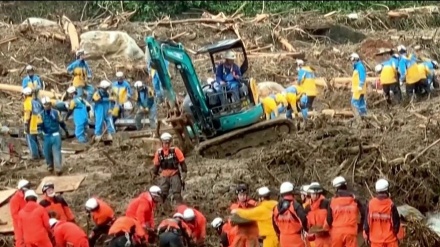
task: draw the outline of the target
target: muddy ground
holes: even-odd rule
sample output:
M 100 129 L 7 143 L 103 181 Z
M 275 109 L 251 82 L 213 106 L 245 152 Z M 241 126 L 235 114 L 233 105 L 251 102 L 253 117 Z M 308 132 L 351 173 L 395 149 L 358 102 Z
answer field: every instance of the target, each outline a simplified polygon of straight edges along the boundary
M 438 210 L 440 183 L 439 153 L 440 147 L 434 142 L 440 138 L 438 113 L 440 100 L 436 94 L 429 100 L 401 106 L 385 107 L 380 95 L 371 95 L 368 100 L 371 117 L 361 123 L 345 119 L 319 117 L 313 120 L 312 128 L 300 130 L 272 145 L 243 151 L 227 159 L 210 159 L 189 155 L 186 160 L 189 168 L 187 187 L 184 198 L 189 205 L 198 206 L 210 222 L 215 216 L 226 216 L 228 206 L 233 199 L 234 184 L 241 182 L 249 183 L 252 193 L 260 186 L 266 185 L 276 191 L 281 182 L 288 180 L 298 185 L 318 180 L 332 194 L 331 179 L 338 175 L 344 175 L 356 193 L 365 200 L 369 198 L 376 179 L 386 177 L 392 184 L 391 192 L 397 204 L 407 203 L 419 208 L 423 212 Z M 143 153 L 144 147 L 141 142 L 133 142 L 129 145 L 108 147 L 95 147 L 83 153 L 63 156 L 67 174 L 88 174 L 87 178 L 76 192 L 64 194 L 84 228 L 86 223 L 83 205 L 89 196 L 96 195 L 110 203 L 119 215 L 123 213 L 129 200 L 154 184 L 150 172 L 152 161 Z M 306 58 L 322 77 L 350 76 L 351 66 L 347 60 L 349 53 L 356 51 L 363 55 L 370 69 L 374 67 L 374 53 L 381 47 L 394 47 L 401 43 L 411 45 L 419 42 L 417 36 L 411 36 L 410 32 L 359 30 L 338 26 L 318 34 L 308 33 L 307 37 L 301 37 L 286 30 L 282 32 L 296 50 L 306 52 Z M 24 65 L 32 59 L 45 57 L 61 69 L 73 60 L 69 45 L 49 38 L 32 39 L 32 35 L 19 33 L 17 26 L 4 24 L 0 31 L 0 37 L 7 38 L 17 34 L 18 39 L 0 46 L 0 65 L 11 72 L 0 79 L 1 83 L 21 85 L 20 72 Z M 196 39 L 183 37 L 180 41 L 193 49 L 209 42 L 227 37 L 236 37 L 233 31 L 220 32 L 199 24 L 166 27 L 157 27 L 153 30 L 142 23 L 124 23 L 116 28 L 126 31 L 142 45 L 142 39 L 153 32 L 160 38 L 169 37 L 187 30 L 196 33 Z M 249 74 L 261 81 L 266 80 L 275 80 L 285 85 L 296 77 L 293 59 L 283 59 L 251 58 Z M 46 173 L 44 162 L 32 162 L 27 159 L 14 164 L 8 163 L 0 167 L 0 187 L 14 187 L 20 178 L 28 179 L 37 186 Z M 273 41 L 271 32 L 276 24 L 276 19 L 259 24 L 240 24 L 239 33 L 250 47 L 261 47 L 273 43 L 274 48 L 265 52 L 281 51 L 279 44 Z M 1 123 L 15 127 L 19 121 L 21 105 L 20 96 L 15 93 L 1 93 Z M 346 91 L 331 91 L 327 90 L 317 99 L 316 108 L 346 109 L 350 107 L 350 93 Z M 60 91 L 65 90 L 69 79 L 53 75 L 53 65 L 37 59 L 33 63 L 39 74 L 46 75 L 48 87 Z M 117 71 L 101 61 L 90 61 L 95 75 L 94 81 L 99 82 L 105 75 L 109 76 Z M 197 56 L 194 62 L 201 77 L 208 77 L 209 61 Z M 424 56 L 436 56 L 436 50 L 428 45 L 423 52 Z M 159 207 L 158 220 L 170 215 L 171 211 Z M 216 238 L 210 229 L 208 245 L 215 246 Z M 414 38 L 395 41 L 391 36 L 407 35 Z M 128 72 L 131 80 L 141 79 L 142 75 Z M 175 76 L 177 92 L 185 89 Z M 117 162 L 113 163 L 102 152 L 106 153 Z M 289 22 L 283 28 L 296 25 Z M 84 23 L 77 26 L 85 27 Z

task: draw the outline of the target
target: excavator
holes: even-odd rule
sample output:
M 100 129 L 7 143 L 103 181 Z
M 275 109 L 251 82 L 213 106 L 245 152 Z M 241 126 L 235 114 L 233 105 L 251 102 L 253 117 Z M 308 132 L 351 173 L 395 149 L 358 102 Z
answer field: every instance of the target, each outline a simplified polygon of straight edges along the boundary
M 157 72 L 160 79 L 164 97 L 168 111 L 166 120 L 173 128 L 164 131 L 158 124 L 157 135 L 163 132 L 172 130 L 178 138 L 178 145 L 186 152 L 193 150 L 201 156 L 213 158 L 221 158 L 230 156 L 242 150 L 263 145 L 280 139 L 287 134 L 291 133 L 295 128 L 293 121 L 288 119 L 281 119 L 265 120 L 262 106 L 258 99 L 258 87 L 255 79 L 246 77 L 245 74 L 248 68 L 248 61 L 245 48 L 241 39 L 229 39 L 205 46 L 198 50 L 197 54 L 209 53 L 214 73 L 216 69 L 215 54 L 226 51 L 241 49 L 244 60 L 240 67 L 243 76 L 240 80 L 240 99 L 234 101 L 230 91 L 215 92 L 220 96 L 224 96 L 227 100 L 221 104 L 211 102 L 210 98 L 215 95 L 206 93 L 206 85 L 202 86 L 191 59 L 182 44 L 171 41 L 160 41 L 151 36 L 145 37 L 146 50 L 149 54 L 151 65 Z M 165 60 L 175 65 L 176 70 L 181 77 L 187 93 L 191 102 L 190 112 L 183 111 L 180 103 L 177 99 Z

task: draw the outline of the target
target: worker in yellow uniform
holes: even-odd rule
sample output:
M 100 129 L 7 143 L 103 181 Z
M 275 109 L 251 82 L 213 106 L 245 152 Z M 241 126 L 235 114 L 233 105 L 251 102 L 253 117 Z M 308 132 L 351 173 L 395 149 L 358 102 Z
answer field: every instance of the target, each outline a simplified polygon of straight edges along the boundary
M 73 79 L 72 84 L 76 89 L 79 97 L 86 98 L 88 102 L 91 102 L 94 91 L 93 87 L 90 83 L 92 76 L 92 72 L 88 64 L 85 60 L 85 53 L 83 49 L 76 51 L 76 60 L 71 63 L 67 68 L 67 72 L 72 75 L 73 75 Z M 87 94 L 87 97 L 84 97 L 83 94 Z
M 259 204 L 255 207 L 247 209 L 243 209 L 241 208 L 237 209 L 233 209 L 231 213 L 236 214 L 240 217 L 247 220 L 252 221 L 256 221 L 258 225 L 260 240 L 263 244 L 263 247 L 278 247 L 279 241 L 276 233 L 273 226 L 272 221 L 273 209 L 277 204 L 278 202 L 270 199 L 270 191 L 268 187 L 262 187 L 257 190 L 259 197 Z
M 276 93 L 278 94 L 272 94 L 260 100 L 261 103 L 267 120 L 273 119 L 278 117 L 280 113 L 281 113 L 285 110 L 285 106 L 287 106 L 287 101 L 284 95 L 280 93 Z
M 296 117 L 298 116 L 298 112 L 301 111 L 303 118 L 303 119 L 307 120 L 308 116 L 308 98 L 306 94 L 300 86 L 294 85 L 286 88 L 283 92 L 288 104 L 286 114 L 286 118 L 293 119 L 292 112 L 296 113 L 295 114 L 295 118 Z
M 352 86 L 351 91 L 352 89 L 352 96 L 351 103 L 355 113 L 357 113 L 361 118 L 367 114 L 366 95 L 367 92 L 366 87 L 367 83 L 366 82 L 366 76 L 367 76 L 365 67 L 358 54 L 353 52 L 350 56 L 350 60 L 352 61 L 353 65 Z
M 382 86 L 385 97 L 388 104 L 392 104 L 391 97 L 391 91 L 393 92 L 393 96 L 397 99 L 398 103 L 400 103 L 402 99 L 398 76 L 397 65 L 395 58 L 390 58 L 390 59 L 380 64 L 375 67 L 375 72 L 379 74 L 379 79 Z
M 112 113 L 113 117 L 113 121 L 115 124 L 115 121 L 119 118 L 123 117 L 124 113 L 124 109 L 130 106 L 131 106 L 132 109 L 132 103 L 126 104 L 132 96 L 133 95 L 132 90 L 132 89 L 129 83 L 125 78 L 123 72 L 120 71 L 116 73 L 116 80 L 112 85 L 112 92 L 113 100 L 114 100 Z M 128 110 L 132 110 L 130 109 L 125 109 Z
M 44 158 L 38 135 L 38 130 L 37 126 L 38 124 L 39 114 L 44 110 L 43 106 L 40 101 L 32 96 L 33 90 L 31 87 L 25 87 L 22 91 L 24 98 L 23 106 L 24 114 L 24 119 L 23 117 L 24 125 L 24 132 L 26 136 L 27 145 L 28 145 L 32 159 L 37 159 Z
M 407 53 L 407 49 L 404 45 L 399 45 L 397 49 L 400 56 L 399 64 L 398 65 L 398 69 L 400 76 L 399 80 L 401 87 L 404 83 L 405 85 L 406 94 L 410 97 L 412 97 L 416 94 L 420 94 L 420 86 L 422 78 L 419 69 L 417 65 L 417 60 L 416 55 L 412 54 L 408 56 Z
M 431 93 L 430 87 L 430 83 L 428 81 L 429 77 L 430 79 L 431 71 L 430 69 L 425 62 L 422 62 L 417 64 L 419 71 L 421 80 L 419 86 L 419 90 L 421 90 L 420 94 L 424 93 L 429 94 Z
M 304 61 L 302 60 L 296 60 L 298 73 L 298 85 L 302 87 L 307 96 L 308 100 L 307 103 L 307 107 L 308 109 L 313 110 L 313 103 L 315 98 L 317 94 L 317 91 L 315 79 L 315 73 L 313 69 L 309 66 L 304 66 Z

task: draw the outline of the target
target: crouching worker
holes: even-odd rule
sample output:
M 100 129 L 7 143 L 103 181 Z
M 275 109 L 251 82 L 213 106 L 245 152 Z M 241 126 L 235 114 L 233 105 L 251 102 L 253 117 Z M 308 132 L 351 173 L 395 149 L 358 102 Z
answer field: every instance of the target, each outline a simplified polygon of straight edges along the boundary
M 115 132 L 114 124 L 112 118 L 110 109 L 110 95 L 108 90 L 111 85 L 109 81 L 104 80 L 100 82 L 98 89 L 93 96 L 94 105 L 95 125 L 95 141 L 100 141 L 104 132 L 104 126 L 106 126 L 106 130 L 108 134 L 107 137 L 108 140 L 112 140 L 112 136 Z
M 149 123 L 149 127 L 154 130 L 156 127 L 157 110 L 154 95 L 154 91 L 141 82 L 143 81 L 137 81 L 134 85 L 136 91 L 134 97 L 136 101 L 139 108 L 136 114 L 135 119 L 136 127 L 138 131 L 143 128 L 142 119 L 148 114 Z
M 55 241 L 54 247 L 66 247 L 64 246 L 73 247 L 89 247 L 87 236 L 85 232 L 81 228 L 75 224 L 71 222 L 67 222 L 59 221 L 54 218 L 49 218 L 49 226 L 53 229 L 53 233 Z
M 72 96 L 72 100 L 70 102 L 68 112 L 65 117 L 65 121 L 73 114 L 73 120 L 75 127 L 75 136 L 79 143 L 87 143 L 86 131 L 88 124 L 88 114 L 87 105 L 81 96 L 78 95 L 75 87 L 72 86 L 67 89 L 67 92 Z
M 232 226 L 231 221 L 225 222 L 222 218 L 218 217 L 211 222 L 211 226 L 215 229 L 220 238 L 220 242 L 222 247 L 227 247 L 232 246 L 232 244 L 234 240 L 234 238 L 237 233 L 237 226 Z
M 88 214 L 88 218 L 92 218 L 95 225 L 88 239 L 90 247 L 94 247 L 96 242 L 103 234 L 107 234 L 108 230 L 109 230 L 111 225 L 114 221 L 114 212 L 112 208 L 108 204 L 101 200 L 96 198 L 89 198 L 85 204 L 85 208 Z
M 178 213 L 171 218 L 166 219 L 161 222 L 158 227 L 159 245 L 161 247 L 179 247 L 190 246 L 191 240 L 191 233 L 189 227 L 182 221 L 183 215 Z
M 309 103 L 308 102 L 308 98 L 307 94 L 303 91 L 301 87 L 295 85 L 293 86 L 288 86 L 283 93 L 286 99 L 288 104 L 286 114 L 286 118 L 290 119 L 294 119 L 292 113 L 296 114 L 295 115 L 295 119 L 300 111 L 304 120 L 307 120 L 308 116 L 308 107 Z
M 266 120 L 275 119 L 273 118 L 278 118 L 279 114 L 283 112 L 285 108 L 283 106 L 287 106 L 287 102 L 283 94 L 277 94 L 275 95 L 270 95 L 261 99 L 261 101 L 266 118 Z
M 44 207 L 48 212 L 52 218 L 56 218 L 63 221 L 75 222 L 75 218 L 72 211 L 67 203 L 64 198 L 60 195 L 56 195 L 53 182 L 46 182 L 42 188 L 43 198 L 40 202 L 40 205 Z
M 110 238 L 109 247 L 130 247 L 145 246 L 147 237 L 147 235 L 145 231 L 139 223 L 139 222 L 134 219 L 130 217 L 124 216 L 120 216 L 122 217 L 117 218 L 110 228 L 108 234 Z
M 38 159 L 43 158 L 43 153 L 41 149 L 40 143 L 38 136 L 38 129 L 37 127 L 39 115 L 43 110 L 43 106 L 41 102 L 36 98 L 32 97 L 32 92 L 33 92 L 31 87 L 25 87 L 22 91 L 24 98 L 23 106 L 24 114 L 23 120 L 24 122 L 24 130 L 26 137 L 27 144 L 29 148 L 32 159 Z

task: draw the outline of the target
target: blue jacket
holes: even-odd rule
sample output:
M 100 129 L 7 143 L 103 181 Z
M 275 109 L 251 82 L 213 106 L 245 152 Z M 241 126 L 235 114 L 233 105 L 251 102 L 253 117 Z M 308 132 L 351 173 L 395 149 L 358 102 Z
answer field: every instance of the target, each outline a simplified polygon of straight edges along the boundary
M 42 89 L 43 85 L 39 76 L 34 74 L 32 77 L 28 75 L 22 79 L 22 85 L 23 89 L 27 87 L 31 87 L 33 89 Z
M 107 90 L 101 89 L 103 88 L 98 88 L 98 90 L 94 93 L 93 97 L 93 101 L 96 103 L 109 103 L 110 99 L 110 95 Z
M 137 90 L 137 105 L 146 108 L 152 108 L 155 102 L 154 97 L 154 95 L 150 93 L 148 87 L 144 87 L 142 88 Z
M 424 64 L 428 67 L 429 71 L 428 78 L 427 78 L 429 81 L 430 82 L 432 81 L 435 74 L 435 71 L 434 66 L 431 60 L 428 61 L 423 62 L 423 64 Z
M 235 64 L 232 65 L 232 67 L 228 68 L 223 63 L 219 65 L 218 64 L 216 71 L 216 82 L 219 83 L 222 81 L 228 82 L 227 77 L 234 72 L 237 75 L 241 77 L 242 75 L 239 66 Z
M 73 74 L 74 70 L 74 69 L 79 67 L 81 68 L 85 68 L 87 73 L 87 78 L 89 78 L 89 80 L 92 76 L 92 72 L 88 64 L 85 60 L 78 59 L 74 61 L 67 67 L 67 71 L 69 74 Z
M 358 62 L 354 63 L 353 68 L 354 71 L 357 71 L 359 79 L 359 87 L 363 87 L 366 81 L 366 71 L 365 67 L 361 61 L 356 61 Z
M 60 126 L 64 128 L 65 124 L 62 120 L 59 111 L 58 111 L 54 109 L 49 109 L 51 110 L 44 110 L 41 114 L 41 122 L 38 126 L 38 130 L 44 134 L 48 135 L 53 134 L 60 131 Z

